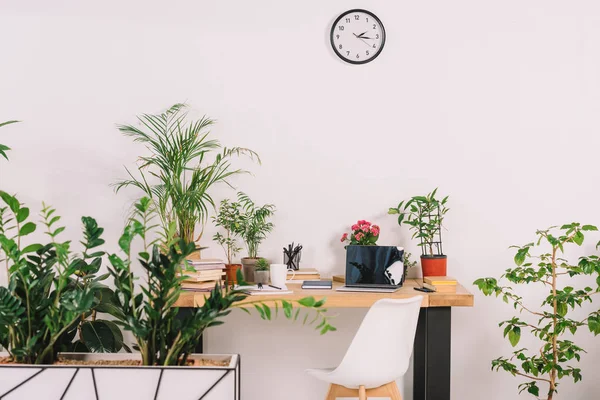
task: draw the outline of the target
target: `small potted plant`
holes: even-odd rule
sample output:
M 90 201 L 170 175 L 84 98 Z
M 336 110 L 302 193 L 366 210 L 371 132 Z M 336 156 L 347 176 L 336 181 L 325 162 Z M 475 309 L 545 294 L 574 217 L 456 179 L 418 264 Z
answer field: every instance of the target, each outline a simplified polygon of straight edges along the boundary
M 239 234 L 245 243 L 248 251 L 248 256 L 241 259 L 243 267 L 244 279 L 249 282 L 255 282 L 254 274 L 255 266 L 259 259 L 258 254 L 258 250 L 259 246 L 266 237 L 272 230 L 274 226 L 268 219 L 273 216 L 275 209 L 274 205 L 268 204 L 258 207 L 245 193 L 238 192 L 238 201 L 243 211 L 242 212 L 241 222 L 236 233 Z
M 236 236 L 243 222 L 239 202 L 230 202 L 227 198 L 221 201 L 217 216 L 212 218 L 216 226 L 224 228 L 225 232 L 225 236 L 219 232 L 213 236 L 213 240 L 220 244 L 224 250 L 227 258 L 226 269 L 226 277 L 228 285 L 236 283 L 236 277 L 237 271 L 241 269 L 241 264 L 234 264 L 233 259 L 241 250 L 236 241 Z
M 420 242 L 419 245 L 422 250 L 421 261 L 423 276 L 446 276 L 447 270 L 447 257 L 443 252 L 441 234 L 442 224 L 446 214 L 449 210 L 446 205 L 449 197 L 447 196 L 440 200 L 436 199 L 437 188 L 425 196 L 415 196 L 407 201 L 400 202 L 396 208 L 389 208 L 388 214 L 398 214 L 398 225 L 407 224 L 413 232 L 412 238 L 419 238 Z
M 344 233 L 340 241 L 349 245 L 357 245 L 362 246 L 375 245 L 379 237 L 380 231 L 379 226 L 372 224 L 365 220 L 360 220 L 355 224 L 351 226 L 352 233 Z
M 261 258 L 256 262 L 255 267 L 254 278 L 256 283 L 264 284 L 268 284 L 269 280 L 269 272 L 270 264 L 265 258 Z

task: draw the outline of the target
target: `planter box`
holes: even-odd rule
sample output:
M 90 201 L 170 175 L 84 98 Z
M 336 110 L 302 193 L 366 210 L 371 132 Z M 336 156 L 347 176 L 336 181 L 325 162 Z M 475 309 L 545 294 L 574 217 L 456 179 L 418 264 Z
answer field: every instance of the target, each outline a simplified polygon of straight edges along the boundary
M 0 399 L 5 400 L 146 400 L 240 400 L 240 355 L 214 355 L 194 354 L 189 359 L 206 359 L 224 361 L 231 357 L 229 365 L 223 367 L 209 366 L 170 367 L 152 366 L 94 365 L 0 365 Z M 123 353 L 114 354 L 62 353 L 61 358 L 85 361 L 96 361 L 100 360 L 111 361 L 140 359 L 139 355 Z

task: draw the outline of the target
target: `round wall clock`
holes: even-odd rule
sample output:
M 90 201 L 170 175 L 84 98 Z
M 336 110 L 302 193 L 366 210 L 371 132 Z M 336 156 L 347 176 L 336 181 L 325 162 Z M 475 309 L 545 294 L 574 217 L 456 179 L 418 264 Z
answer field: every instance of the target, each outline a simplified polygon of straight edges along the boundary
M 379 18 L 369 11 L 361 9 L 352 9 L 341 14 L 335 21 L 332 26 L 330 36 L 331 44 L 336 54 L 343 60 L 349 63 L 356 64 L 363 64 L 371 61 L 377 57 L 381 52 L 384 46 L 386 38 L 385 29 Z

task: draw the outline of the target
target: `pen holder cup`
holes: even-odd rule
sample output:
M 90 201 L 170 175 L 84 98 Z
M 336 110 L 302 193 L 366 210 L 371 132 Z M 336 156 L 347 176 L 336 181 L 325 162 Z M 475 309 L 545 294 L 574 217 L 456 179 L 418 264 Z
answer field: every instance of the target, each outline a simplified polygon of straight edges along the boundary
M 300 263 L 301 257 L 301 251 L 297 253 L 290 259 L 289 255 L 285 252 L 284 253 L 283 260 L 286 265 L 287 265 L 288 269 L 297 270 L 299 270 Z

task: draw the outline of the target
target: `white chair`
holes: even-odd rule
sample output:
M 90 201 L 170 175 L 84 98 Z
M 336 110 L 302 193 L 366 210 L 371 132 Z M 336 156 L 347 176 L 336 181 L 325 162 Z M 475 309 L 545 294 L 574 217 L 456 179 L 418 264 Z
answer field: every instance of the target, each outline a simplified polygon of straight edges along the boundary
M 401 400 L 401 396 L 395 381 L 406 373 L 413 347 L 420 307 L 424 296 L 416 296 L 408 299 L 382 299 L 378 301 L 371 307 L 360 326 L 340 365 L 336 368 L 324 369 L 310 369 L 306 372 L 319 379 L 330 383 L 329 391 L 326 400 L 334 400 L 338 397 L 357 397 L 361 400 L 365 400 L 369 397 L 389 397 L 393 400 Z

